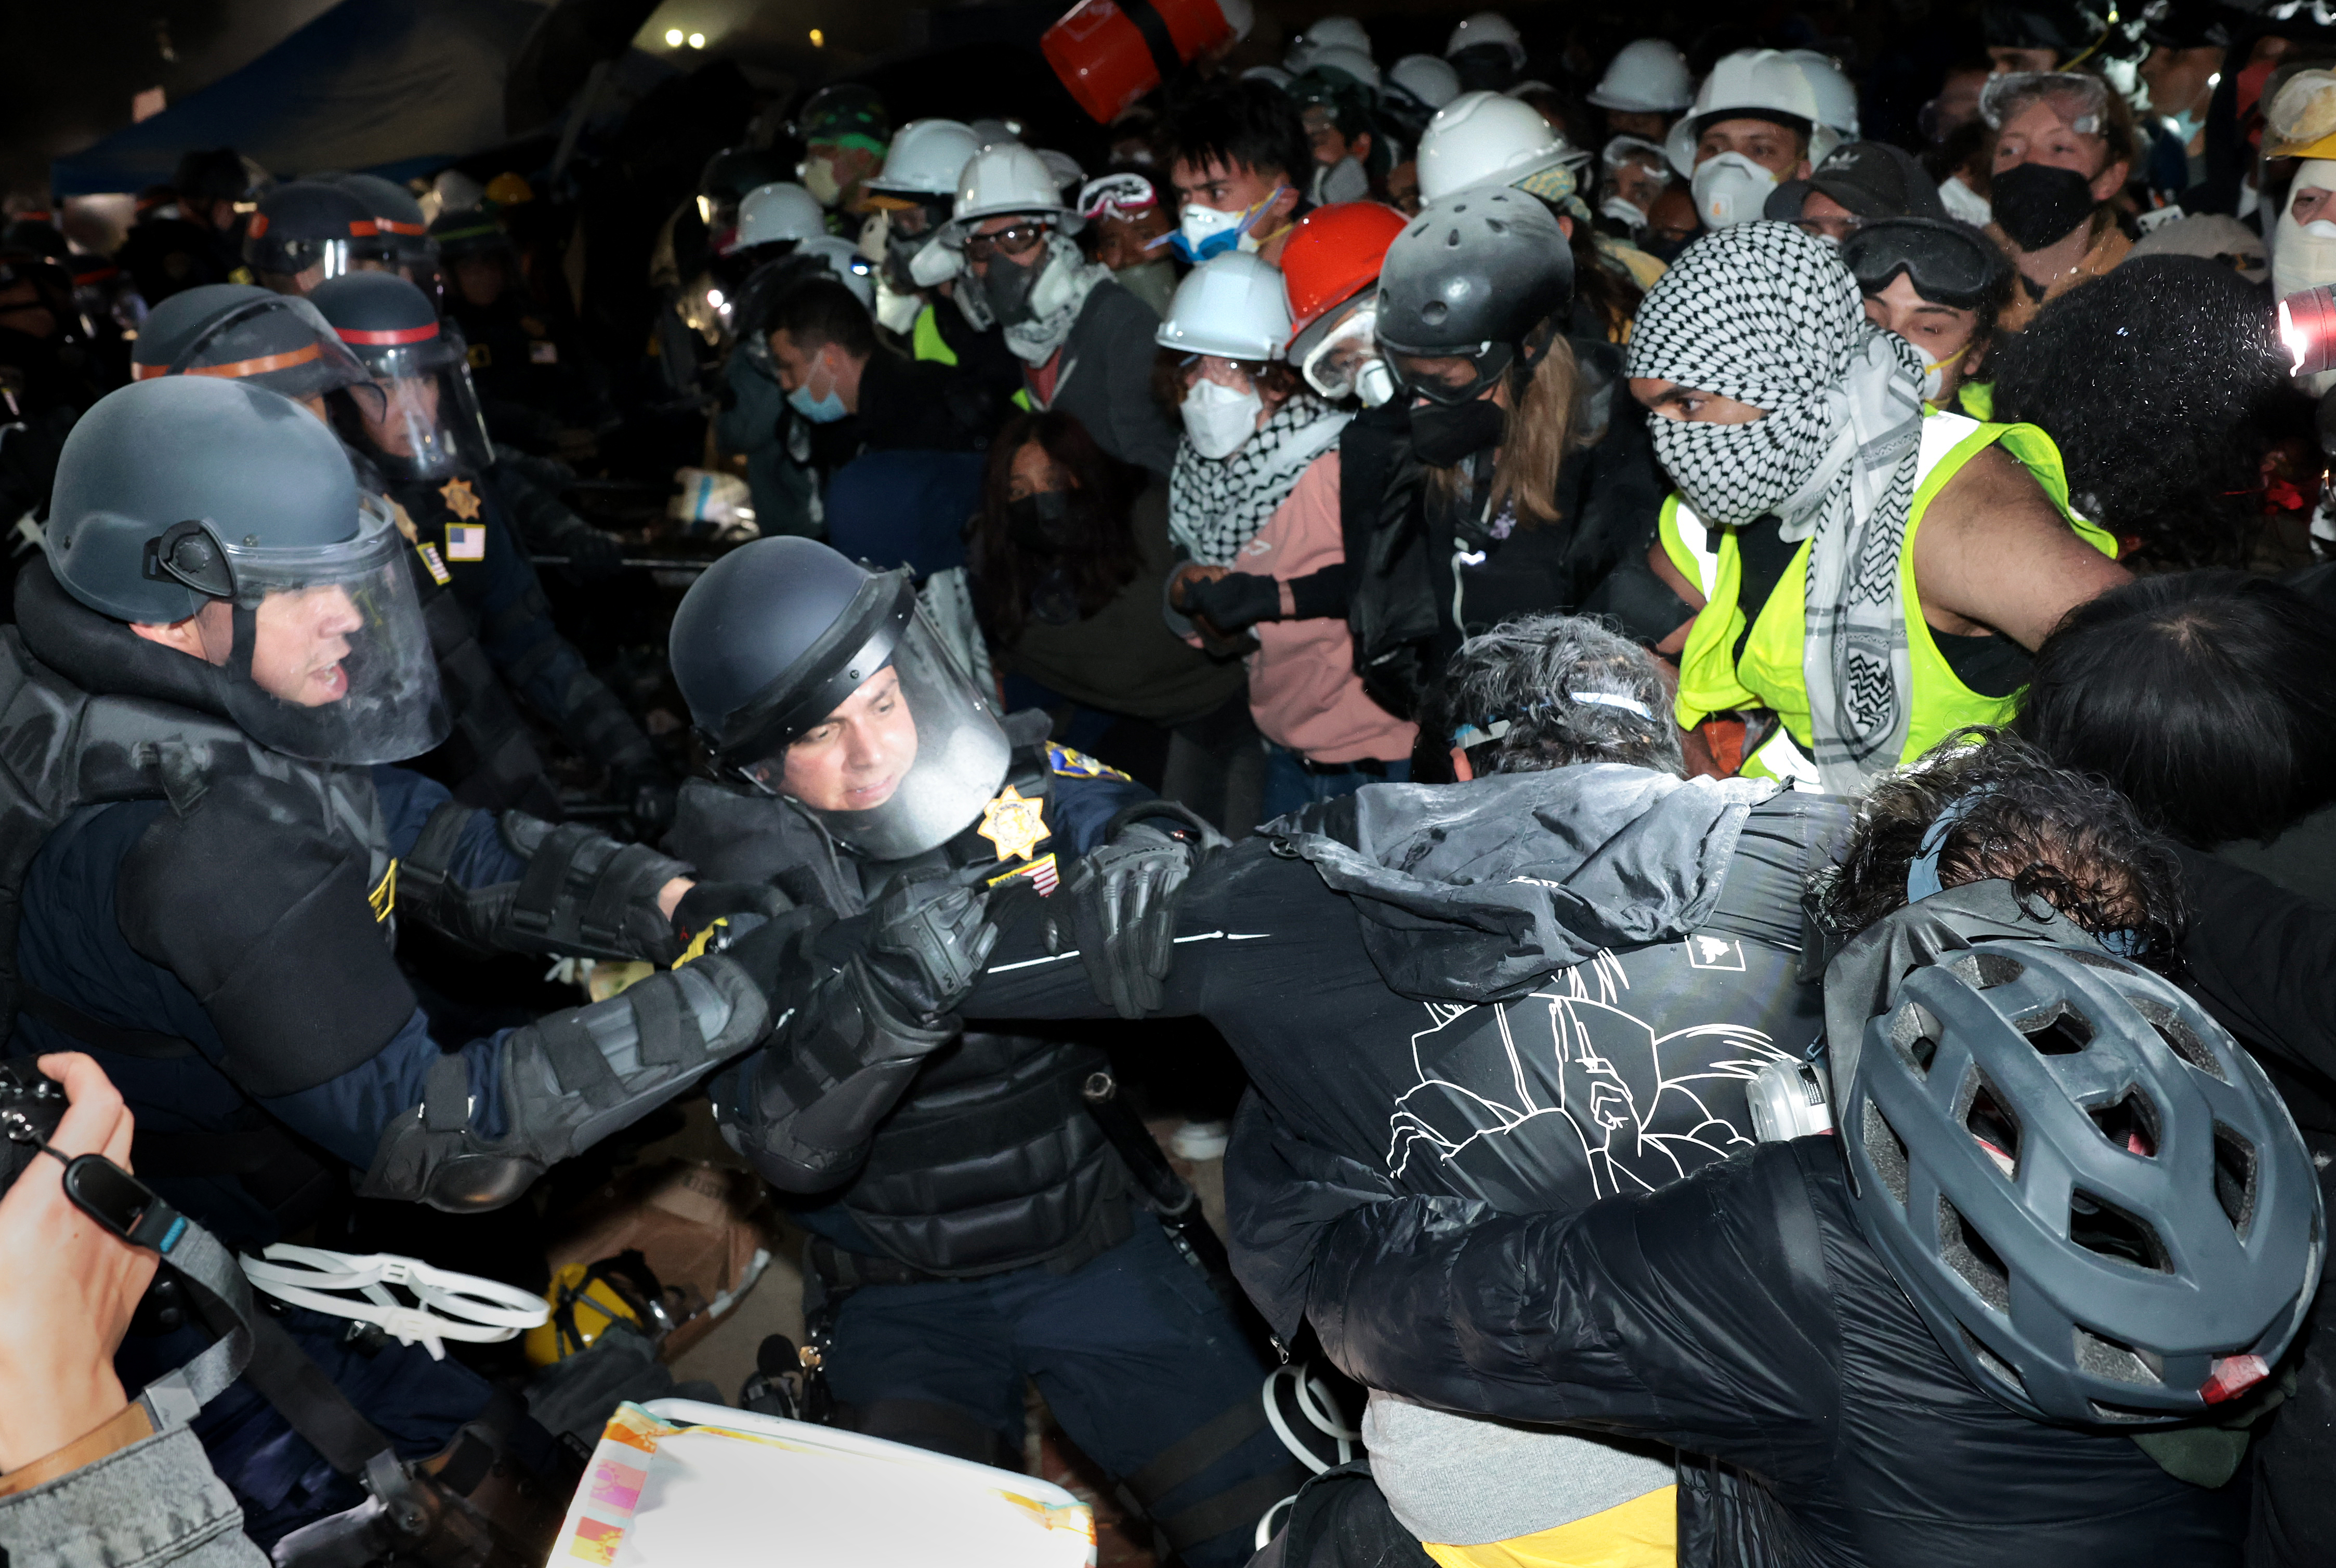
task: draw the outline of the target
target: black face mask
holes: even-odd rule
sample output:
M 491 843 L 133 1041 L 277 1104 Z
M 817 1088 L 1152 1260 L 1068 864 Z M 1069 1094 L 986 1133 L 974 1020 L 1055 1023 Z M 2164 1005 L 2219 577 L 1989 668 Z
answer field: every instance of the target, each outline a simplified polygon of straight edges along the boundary
M 1044 491 L 1007 503 L 1007 538 L 1017 548 L 1050 556 L 1068 548 L 1088 531 L 1085 504 L 1076 491 Z
M 1024 261 L 1009 258 L 1001 251 L 993 252 L 978 282 L 986 301 L 1000 326 L 1017 326 L 1031 318 L 1029 300 L 1041 268 L 1050 258 L 1043 245 Z
M 2028 162 L 1992 177 L 1991 200 L 1993 219 L 2021 251 L 2032 252 L 2046 248 L 2071 233 L 2088 218 L 2096 204 L 2087 178 L 2072 170 Z
M 1478 452 L 1500 444 L 1505 431 L 1505 410 L 1489 400 L 1480 399 L 1455 405 L 1416 404 L 1409 410 L 1409 426 L 1414 451 L 1422 463 L 1434 467 L 1451 467 Z

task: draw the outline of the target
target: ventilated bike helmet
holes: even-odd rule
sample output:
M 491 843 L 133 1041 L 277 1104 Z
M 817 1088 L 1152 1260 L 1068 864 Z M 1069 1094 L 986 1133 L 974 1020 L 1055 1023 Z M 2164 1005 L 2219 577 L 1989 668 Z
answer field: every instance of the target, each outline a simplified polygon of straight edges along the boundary
M 2195 1417 L 2259 1382 L 2287 1349 L 2317 1288 L 2325 1226 L 2314 1167 L 2286 1109 L 2253 1060 L 2199 1007 L 2166 980 L 2100 950 L 2042 941 L 1981 940 L 1961 950 L 1938 944 L 1893 988 L 1886 1009 L 1866 1022 L 1840 1125 L 1861 1226 L 1944 1349 L 1982 1388 L 2020 1413 L 2046 1421 L 2145 1427 Z M 1925 900 L 1890 920 L 1937 923 Z

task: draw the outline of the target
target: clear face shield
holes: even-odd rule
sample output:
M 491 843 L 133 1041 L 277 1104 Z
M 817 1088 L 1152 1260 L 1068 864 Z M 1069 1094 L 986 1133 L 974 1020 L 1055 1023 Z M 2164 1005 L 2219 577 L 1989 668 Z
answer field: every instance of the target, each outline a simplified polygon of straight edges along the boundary
M 469 375 L 466 344 L 452 321 L 442 323 L 436 333 L 412 345 L 366 346 L 365 357 L 374 380 L 371 394 L 351 398 L 347 408 L 361 431 L 361 443 L 393 476 L 423 478 L 484 471 L 493 461 L 492 449 Z
M 248 735 L 274 751 L 316 762 L 355 766 L 407 760 L 433 748 L 450 733 L 433 653 L 394 516 L 383 499 L 364 495 L 355 538 L 335 544 L 298 549 L 248 550 L 221 538 L 208 522 L 175 523 L 153 546 L 148 571 L 181 581 L 213 599 L 196 618 L 211 663 L 221 665 L 228 713 Z
M 1397 385 L 1377 341 L 1375 292 L 1309 328 L 1292 346 L 1292 354 L 1306 382 L 1319 394 L 1334 401 L 1352 395 L 1367 406 L 1377 407 L 1393 399 Z
M 939 847 L 979 820 L 1005 780 L 1011 751 L 991 703 L 972 685 L 919 609 L 905 573 L 894 571 L 871 582 L 831 631 L 780 684 L 785 691 L 765 696 L 726 721 L 715 748 L 732 772 L 758 790 L 793 800 L 811 813 L 847 848 L 875 862 L 901 860 Z

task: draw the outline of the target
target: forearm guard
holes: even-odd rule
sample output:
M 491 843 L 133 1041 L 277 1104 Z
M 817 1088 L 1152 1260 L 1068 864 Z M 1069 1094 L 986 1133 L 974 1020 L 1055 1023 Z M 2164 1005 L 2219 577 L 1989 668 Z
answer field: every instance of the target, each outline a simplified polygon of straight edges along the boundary
M 671 922 L 657 908 L 657 894 L 672 879 L 691 875 L 692 867 L 642 845 L 623 844 L 579 823 L 553 824 L 519 812 L 501 813 L 496 826 L 506 847 L 529 862 L 521 881 L 467 888 L 456 879 L 452 864 L 477 812 L 452 802 L 435 810 L 398 869 L 398 910 L 475 949 L 669 963 L 679 955 L 680 944 Z
M 961 1032 L 960 1019 L 946 1014 L 923 1026 L 899 1018 L 861 956 L 822 957 L 820 948 L 835 946 L 835 927 L 807 928 L 782 970 L 781 990 L 773 1004 L 778 1020 L 765 1048 L 716 1081 L 712 1097 L 724 1138 L 774 1185 L 786 1192 L 818 1192 L 841 1184 L 863 1161 L 877 1127 L 903 1093 L 927 1055 Z
M 550 1015 L 505 1037 L 499 1066 L 506 1129 L 492 1139 L 472 1125 L 472 1105 L 463 1057 L 443 1057 L 430 1070 L 423 1103 L 401 1114 L 384 1131 L 359 1195 L 420 1202 L 449 1213 L 492 1209 L 511 1203 L 552 1164 L 579 1153 L 688 1089 L 718 1064 L 754 1046 L 764 1034 L 770 1014 L 761 993 L 739 964 L 716 954 L 648 978 L 607 1001 Z

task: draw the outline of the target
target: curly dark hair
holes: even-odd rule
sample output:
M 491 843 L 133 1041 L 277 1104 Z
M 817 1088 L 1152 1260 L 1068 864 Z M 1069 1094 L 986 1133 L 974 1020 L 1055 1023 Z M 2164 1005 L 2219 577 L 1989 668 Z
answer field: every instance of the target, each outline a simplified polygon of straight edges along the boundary
M 2132 803 L 2098 776 L 2060 767 L 2029 743 L 2004 731 L 1976 726 L 1955 732 L 1911 765 L 1878 779 L 1863 799 L 1841 863 L 1817 872 L 1811 884 L 1819 919 L 1832 931 L 1848 935 L 1863 930 L 1907 904 L 1907 874 L 1932 824 L 1952 803 L 1969 800 L 1963 817 L 1946 833 L 1937 869 L 1943 887 L 1996 879 L 2010 881 L 2022 901 L 2041 901 L 2091 933 L 2132 932 L 2138 945 L 2132 957 L 2158 968 L 2170 964 L 2186 922 L 2179 864 L 2170 845 L 2147 827 Z
M 2245 560 L 2260 521 L 2261 463 L 2282 399 L 2292 395 L 2262 292 L 2227 268 L 2203 258 L 2153 256 L 2136 258 L 2046 305 L 2029 326 L 1996 349 L 1994 413 L 1999 421 L 2035 423 L 2051 435 L 2065 462 L 2072 503 L 2086 516 L 2139 545 L 2137 553 L 2166 566 L 2239 565 Z

